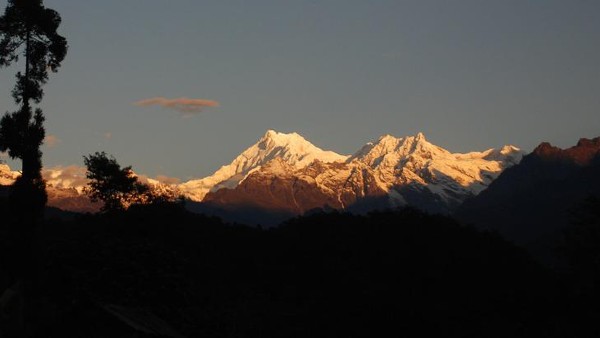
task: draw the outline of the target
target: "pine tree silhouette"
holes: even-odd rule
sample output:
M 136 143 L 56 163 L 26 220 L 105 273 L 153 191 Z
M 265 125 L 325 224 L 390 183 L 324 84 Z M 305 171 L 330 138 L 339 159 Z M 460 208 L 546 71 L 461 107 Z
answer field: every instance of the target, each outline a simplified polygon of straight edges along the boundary
M 57 33 L 57 29 L 61 22 L 60 16 L 56 11 L 44 7 L 41 0 L 9 0 L 4 14 L 0 19 L 0 67 L 6 67 L 24 57 L 25 61 L 25 73 L 16 73 L 16 84 L 12 92 L 13 100 L 21 106 L 17 111 L 5 114 L 0 121 L 0 151 L 7 151 L 11 158 L 19 158 L 22 162 L 22 173 L 13 186 L 11 197 L 11 206 L 20 216 L 40 217 L 47 199 L 44 182 L 41 175 L 42 164 L 40 146 L 45 138 L 45 131 L 43 124 L 45 118 L 41 109 L 32 107 L 32 103 L 39 104 L 43 96 L 42 85 L 48 81 L 48 71 L 56 72 L 66 55 L 67 49 L 66 39 Z

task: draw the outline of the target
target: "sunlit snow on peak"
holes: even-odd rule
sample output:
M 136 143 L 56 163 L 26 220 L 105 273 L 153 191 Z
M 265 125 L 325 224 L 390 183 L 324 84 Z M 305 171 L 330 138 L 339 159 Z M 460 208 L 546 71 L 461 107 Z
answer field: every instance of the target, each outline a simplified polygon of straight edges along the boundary
M 228 165 L 223 166 L 212 175 L 203 179 L 190 181 L 181 185 L 182 191 L 195 200 L 200 200 L 211 190 L 216 190 L 222 188 L 233 188 L 251 172 L 277 158 L 295 169 L 304 168 L 317 159 L 323 162 L 344 162 L 348 156 L 338 154 L 332 151 L 325 151 L 309 142 L 297 133 L 283 133 L 272 130 L 268 130 L 258 142 L 245 150 Z

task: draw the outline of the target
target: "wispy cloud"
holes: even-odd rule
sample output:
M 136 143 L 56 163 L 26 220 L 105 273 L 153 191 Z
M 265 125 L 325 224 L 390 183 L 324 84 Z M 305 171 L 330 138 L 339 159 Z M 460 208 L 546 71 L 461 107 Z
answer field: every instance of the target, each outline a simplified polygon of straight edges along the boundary
M 152 106 L 156 105 L 179 112 L 185 117 L 192 116 L 201 112 L 208 107 L 219 107 L 219 102 L 211 100 L 186 98 L 186 97 L 170 99 L 162 97 L 154 97 L 134 102 L 134 105 L 141 106 Z
M 54 135 L 47 135 L 44 139 L 44 143 L 47 147 L 52 148 L 53 148 L 58 145 L 61 141 L 59 138 Z

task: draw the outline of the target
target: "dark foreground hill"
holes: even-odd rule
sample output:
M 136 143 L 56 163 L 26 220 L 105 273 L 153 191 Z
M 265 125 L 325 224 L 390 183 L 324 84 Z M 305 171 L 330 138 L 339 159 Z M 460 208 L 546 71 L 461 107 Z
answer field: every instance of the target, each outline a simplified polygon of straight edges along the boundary
M 594 292 L 571 287 L 567 280 L 539 266 L 522 250 L 493 235 L 461 226 L 449 218 L 424 214 L 410 209 L 360 216 L 332 213 L 294 219 L 277 228 L 269 230 L 222 224 L 220 220 L 188 213 L 176 206 L 131 208 L 127 213 L 81 217 L 72 221 L 48 221 L 41 229 L 36 250 L 38 258 L 35 331 L 38 337 L 311 337 L 436 336 L 453 337 L 588 337 L 597 322 Z M 11 258 L 4 249 L 1 256 L 4 263 L 11 263 Z M 2 291 L 10 287 L 10 282 L 0 279 Z
M 564 230 L 576 220 L 576 211 L 590 196 L 600 196 L 600 137 L 593 139 L 582 139 L 574 146 L 564 150 L 543 142 L 530 154 L 524 157 L 520 163 L 504 171 L 489 187 L 476 197 L 466 201 L 456 214 L 459 219 L 483 229 L 490 229 L 498 232 L 509 240 L 529 248 L 544 260 L 552 260 L 556 258 L 556 250 L 561 244 Z

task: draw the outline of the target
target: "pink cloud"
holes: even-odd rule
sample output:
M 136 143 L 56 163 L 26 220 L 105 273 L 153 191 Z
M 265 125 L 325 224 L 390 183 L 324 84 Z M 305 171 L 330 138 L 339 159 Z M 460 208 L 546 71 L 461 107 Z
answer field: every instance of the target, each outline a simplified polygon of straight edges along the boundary
M 219 102 L 211 100 L 201 99 L 194 99 L 182 97 L 182 98 L 169 99 L 162 97 L 154 97 L 135 102 L 134 105 L 141 106 L 153 106 L 155 105 L 174 110 L 182 114 L 187 117 L 197 114 L 203 111 L 204 108 L 211 107 L 219 107 Z

